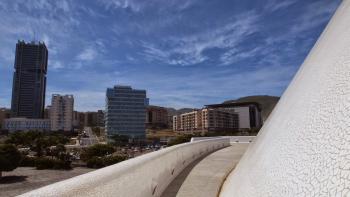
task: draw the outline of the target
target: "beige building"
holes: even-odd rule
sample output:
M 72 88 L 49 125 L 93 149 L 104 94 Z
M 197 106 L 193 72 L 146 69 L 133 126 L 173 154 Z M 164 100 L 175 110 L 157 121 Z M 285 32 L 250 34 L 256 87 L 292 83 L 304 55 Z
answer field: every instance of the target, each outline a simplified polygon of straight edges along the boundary
M 237 113 L 231 113 L 214 109 L 212 109 L 206 108 L 202 110 L 202 128 L 205 132 L 226 131 L 233 131 L 238 129 L 239 127 L 239 118 Z
M 73 127 L 73 116 L 74 100 L 73 95 L 63 95 L 53 94 L 52 97 L 52 101 L 50 110 L 51 130 L 54 131 L 72 131 Z
M 166 108 L 157 106 L 148 106 L 146 109 L 146 127 L 149 128 L 166 128 L 168 125 L 168 113 Z
M 196 132 L 202 132 L 202 123 L 201 110 L 196 110 L 191 112 L 185 113 L 180 115 L 180 130 L 184 133 L 188 133 L 188 134 Z
M 212 109 L 205 108 L 200 110 L 194 110 L 194 111 L 175 116 L 173 116 L 173 131 L 186 134 L 201 133 L 203 134 L 209 132 L 224 131 L 237 130 L 239 127 L 239 118 L 237 113 L 233 113 Z

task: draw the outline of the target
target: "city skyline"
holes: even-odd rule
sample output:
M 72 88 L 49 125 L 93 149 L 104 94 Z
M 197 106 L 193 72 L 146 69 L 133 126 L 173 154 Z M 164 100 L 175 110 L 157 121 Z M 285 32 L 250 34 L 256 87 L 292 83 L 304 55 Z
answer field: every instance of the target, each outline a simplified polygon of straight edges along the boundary
M 49 2 L 45 1 L 34 1 L 30 4 L 17 1 L 0 3 L 1 16 L 0 39 L 2 46 L 0 53 L 0 68 L 1 78 L 0 107 L 10 107 L 12 86 L 12 77 L 16 42 L 23 39 L 28 42 L 34 39 L 44 41 L 48 45 L 49 57 L 47 79 L 46 103 L 50 103 L 51 94 L 73 94 L 76 99 L 76 109 L 80 111 L 90 111 L 104 108 L 106 88 L 118 84 L 125 84 L 142 89 L 146 89 L 151 100 L 151 104 L 170 107 L 198 107 L 211 103 L 219 103 L 225 100 L 247 95 L 264 94 L 280 96 L 340 2 L 331 0 L 319 1 L 315 0 L 306 2 L 300 0 L 284 1 L 258 1 L 234 2 L 222 1 L 218 2 L 180 1 L 169 1 L 165 3 L 151 1 L 147 4 L 134 1 L 101 1 L 81 3 L 70 1 Z

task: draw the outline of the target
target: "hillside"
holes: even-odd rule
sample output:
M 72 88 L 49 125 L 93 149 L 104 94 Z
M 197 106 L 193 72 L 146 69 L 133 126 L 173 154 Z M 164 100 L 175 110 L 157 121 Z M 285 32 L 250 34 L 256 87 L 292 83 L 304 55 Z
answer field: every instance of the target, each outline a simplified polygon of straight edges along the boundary
M 252 96 L 242 97 L 235 100 L 229 100 L 222 103 L 239 102 L 256 102 L 260 104 L 262 109 L 262 119 L 265 121 L 269 115 L 272 111 L 274 107 L 277 103 L 279 101 L 279 97 L 274 96 L 262 95 L 256 95 Z
M 184 113 L 190 112 L 194 110 L 193 108 L 182 108 L 177 110 L 173 108 L 167 108 L 168 114 L 168 115 L 175 116 L 173 115 L 178 115 Z

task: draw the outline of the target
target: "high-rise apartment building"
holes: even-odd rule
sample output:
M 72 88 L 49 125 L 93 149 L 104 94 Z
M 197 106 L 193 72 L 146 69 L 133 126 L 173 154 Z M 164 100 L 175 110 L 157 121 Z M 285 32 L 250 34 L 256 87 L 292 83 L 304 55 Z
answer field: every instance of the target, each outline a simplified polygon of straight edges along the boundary
M 116 134 L 123 135 L 127 135 L 133 138 L 145 138 L 145 132 L 146 110 L 146 106 L 148 106 L 148 98 L 146 98 L 146 91 L 133 89 L 129 86 L 115 86 L 112 88 L 108 88 L 106 94 L 105 126 L 106 130 L 107 136 L 112 136 Z
M 73 125 L 73 116 L 74 100 L 73 95 L 63 95 L 53 94 L 52 97 L 52 101 L 50 110 L 51 130 L 54 131 L 72 131 Z
M 19 41 L 16 45 L 16 50 L 15 61 L 14 65 L 15 71 L 13 77 L 12 101 L 11 106 L 11 117 L 39 118 L 43 118 L 44 116 L 45 99 L 46 83 L 46 79 L 48 56 L 48 52 L 47 48 L 44 43 L 39 42 L 39 43 L 32 42 L 30 43 L 26 43 L 23 41 Z

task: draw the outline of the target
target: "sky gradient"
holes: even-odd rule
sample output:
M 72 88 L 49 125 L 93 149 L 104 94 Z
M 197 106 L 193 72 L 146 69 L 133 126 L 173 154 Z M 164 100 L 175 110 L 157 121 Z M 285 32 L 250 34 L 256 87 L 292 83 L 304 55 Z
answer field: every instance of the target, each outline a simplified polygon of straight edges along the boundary
M 59 0 L 30 0 L 6 0 L 0 2 L 0 107 L 9 107 L 11 103 L 13 67 L 17 40 L 24 40 L 28 42 L 34 39 L 44 41 L 49 48 L 48 79 L 46 97 L 46 105 L 51 104 L 51 94 L 73 94 L 75 98 L 75 109 L 81 111 L 104 109 L 106 88 L 118 84 L 129 85 L 137 89 L 146 89 L 150 104 L 176 108 L 187 107 L 201 107 L 206 104 L 220 103 L 226 100 L 251 95 L 281 95 L 342 0 L 219 0 L 215 1 L 193 0 L 80 0 Z

